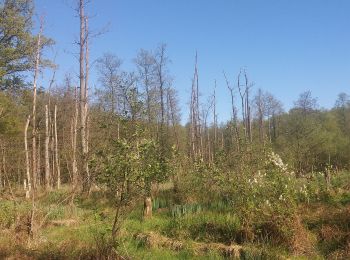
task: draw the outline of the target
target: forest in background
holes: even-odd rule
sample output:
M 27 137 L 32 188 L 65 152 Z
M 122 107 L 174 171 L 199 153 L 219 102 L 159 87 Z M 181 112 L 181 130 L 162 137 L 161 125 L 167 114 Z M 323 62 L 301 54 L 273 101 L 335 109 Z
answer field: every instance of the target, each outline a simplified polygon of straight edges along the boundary
M 122 61 L 110 51 L 95 61 L 89 61 L 91 36 L 85 0 L 77 1 L 77 25 L 80 29 L 78 48 L 79 52 L 78 77 L 68 73 L 65 78 L 56 78 L 57 67 L 52 59 L 44 55 L 47 48 L 54 46 L 54 39 L 45 38 L 45 20 L 40 18 L 38 32 L 34 34 L 34 2 L 26 0 L 2 0 L 0 6 L 0 226 L 0 255 L 32 259 L 68 259 L 197 258 L 219 258 L 266 259 L 299 256 L 318 258 L 345 259 L 350 256 L 350 172 L 350 96 L 340 92 L 333 108 L 323 110 L 309 91 L 302 92 L 289 111 L 285 111 L 281 102 L 271 93 L 254 87 L 248 71 L 226 72 L 217 76 L 225 79 L 226 85 L 218 87 L 213 80 L 212 96 L 201 96 L 200 65 L 194 55 L 192 84 L 189 84 L 190 98 L 187 113 L 181 116 L 177 92 L 173 87 L 166 44 L 160 44 L 152 50 L 141 50 L 135 54 L 133 71 L 124 70 Z M 231 98 L 231 119 L 226 122 L 218 122 L 218 91 L 225 91 Z M 93 69 L 98 75 L 98 88 L 90 86 L 89 75 Z M 50 74 L 51 81 L 43 87 L 40 76 L 44 71 Z M 184 126 L 181 117 L 188 118 Z

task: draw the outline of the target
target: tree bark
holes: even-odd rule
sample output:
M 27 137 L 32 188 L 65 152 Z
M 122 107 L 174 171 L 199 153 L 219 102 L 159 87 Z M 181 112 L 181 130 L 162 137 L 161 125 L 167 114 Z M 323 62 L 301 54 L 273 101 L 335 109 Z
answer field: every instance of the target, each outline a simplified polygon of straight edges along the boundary
M 30 198 L 31 188 L 31 178 L 30 174 L 29 155 L 28 143 L 27 134 L 30 121 L 30 115 L 29 115 L 26 122 L 25 126 L 24 135 L 25 155 L 26 167 L 26 176 L 27 178 L 25 182 L 23 183 L 25 183 L 26 197 L 28 199 Z
M 152 200 L 151 196 L 146 196 L 144 200 L 144 210 L 143 215 L 144 219 L 147 219 L 152 217 Z
M 50 165 L 49 148 L 49 142 L 50 138 L 49 133 L 49 118 L 48 105 L 45 105 L 45 184 L 46 190 L 49 190 L 50 188 Z
M 87 86 L 88 72 L 86 71 L 87 67 L 88 59 L 88 50 L 87 41 L 88 37 L 87 32 L 87 19 L 84 13 L 85 2 L 84 0 L 80 0 L 79 10 L 80 18 L 80 56 L 79 60 L 80 70 L 79 76 L 80 80 L 80 124 L 81 146 L 81 151 L 82 159 L 81 168 L 82 166 L 81 172 L 83 180 L 83 190 L 89 193 L 90 178 L 89 174 L 88 159 L 87 126 Z
M 58 146 L 57 129 L 57 105 L 55 105 L 54 110 L 54 125 L 55 143 L 55 159 L 57 174 L 57 189 L 60 189 L 61 183 L 61 177 L 60 170 L 59 159 Z
M 77 135 L 78 115 L 79 112 L 78 107 L 78 102 L 77 91 L 77 87 L 75 87 L 75 91 L 74 110 L 75 108 L 74 116 L 72 122 L 72 161 L 73 187 L 76 187 L 78 183 L 78 175 L 77 160 L 76 156 L 77 144 Z
M 39 70 L 40 59 L 41 45 L 41 38 L 43 30 L 43 20 L 41 17 L 40 29 L 38 37 L 37 44 L 35 64 L 34 72 L 33 89 L 32 118 L 32 170 L 33 178 L 32 180 L 33 184 L 33 188 L 36 188 L 37 174 L 37 164 L 36 157 L 37 159 L 36 142 L 36 110 L 37 88 L 37 81 Z

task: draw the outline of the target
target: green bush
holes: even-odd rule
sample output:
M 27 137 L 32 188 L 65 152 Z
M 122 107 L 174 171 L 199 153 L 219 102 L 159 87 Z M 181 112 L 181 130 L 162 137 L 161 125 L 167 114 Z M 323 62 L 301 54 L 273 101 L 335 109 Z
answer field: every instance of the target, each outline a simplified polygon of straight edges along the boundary
M 25 202 L 19 203 L 14 202 L 12 201 L 4 200 L 0 200 L 0 228 L 10 228 L 18 220 L 29 215 L 31 206 L 30 204 Z

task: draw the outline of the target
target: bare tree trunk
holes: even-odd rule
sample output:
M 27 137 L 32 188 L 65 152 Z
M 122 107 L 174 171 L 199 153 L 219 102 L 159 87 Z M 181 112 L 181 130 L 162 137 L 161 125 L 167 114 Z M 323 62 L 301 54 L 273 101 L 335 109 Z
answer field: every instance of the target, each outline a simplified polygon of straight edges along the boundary
M 231 122 L 232 120 L 231 127 L 232 145 L 234 145 L 234 138 L 235 140 L 236 138 L 236 143 L 237 151 L 240 151 L 240 138 L 238 129 L 237 125 L 236 110 L 234 103 L 234 97 L 233 88 L 230 84 L 226 76 L 226 75 L 224 71 L 224 76 L 226 81 L 227 87 L 229 90 L 231 98 L 231 109 L 232 115 Z M 238 79 L 238 85 L 240 84 L 239 81 L 239 76 Z M 240 91 L 240 88 L 239 89 Z M 234 137 L 235 135 L 235 138 Z
M 169 93 L 170 109 L 171 118 L 174 134 L 176 142 L 176 148 L 179 149 L 179 139 L 177 130 L 176 126 L 175 109 L 175 97 L 170 94 L 172 93 Z
M 78 182 L 78 175 L 77 160 L 76 156 L 77 144 L 77 135 L 78 115 L 79 112 L 78 107 L 78 102 L 77 91 L 77 87 L 75 87 L 75 99 L 74 103 L 75 109 L 74 115 L 72 123 L 72 165 L 73 183 L 73 187 L 76 187 Z
M 37 169 L 38 179 L 37 177 L 38 181 L 38 185 L 41 186 L 41 176 L 42 178 L 41 169 L 41 136 L 39 132 L 38 138 L 38 142 L 37 157 Z
M 51 111 L 50 110 L 50 105 L 49 108 L 49 116 L 50 128 L 49 127 L 50 134 L 50 143 L 49 141 L 50 147 L 50 160 L 52 163 L 50 164 L 51 168 L 50 179 L 50 186 L 53 188 L 55 185 L 54 186 L 55 180 L 56 175 L 55 177 L 56 170 L 55 165 L 56 167 L 55 160 L 55 149 L 54 130 L 54 119 L 52 119 Z
M 243 93 L 241 87 L 240 79 L 242 72 L 241 70 L 240 72 L 237 79 L 237 85 L 241 99 L 241 104 L 242 116 L 243 128 L 244 132 L 245 142 L 247 142 L 247 136 L 246 119 L 246 114 L 245 97 L 245 93 Z
M 161 149 L 161 153 L 164 154 L 165 148 L 165 128 L 164 130 L 165 122 L 165 104 L 164 99 L 165 91 L 164 91 L 166 80 L 165 82 L 164 68 L 165 70 L 166 59 L 165 52 L 166 48 L 164 44 L 161 44 L 159 48 L 159 54 L 158 52 L 159 58 L 158 56 L 159 60 L 157 62 L 157 73 L 159 88 L 161 115 L 161 119 L 160 123 L 159 134 Z
M 196 105 L 197 125 L 197 135 L 199 139 L 199 142 L 198 153 L 201 158 L 203 155 L 203 141 L 201 119 L 200 115 L 199 102 L 199 83 L 198 64 L 198 56 L 196 51 L 196 63 L 195 67 L 196 81 Z
M 82 165 L 82 169 L 81 171 L 83 179 L 83 191 L 89 192 L 90 179 L 88 163 L 87 131 L 87 84 L 88 72 L 86 71 L 87 67 L 87 62 L 88 56 L 86 52 L 88 51 L 87 42 L 88 37 L 87 32 L 87 19 L 84 13 L 85 1 L 83 0 L 79 0 L 80 6 L 79 7 L 80 13 L 80 56 L 79 60 L 80 68 L 80 76 L 79 74 L 80 82 L 80 124 L 81 143 Z
M 145 197 L 144 202 L 144 211 L 143 215 L 145 219 L 153 217 L 152 216 L 152 200 L 150 196 L 146 196 L 148 197 Z
M 202 157 L 203 147 L 203 139 L 201 131 L 201 121 L 199 109 L 199 81 L 198 77 L 197 58 L 197 52 L 195 58 L 195 63 L 194 74 L 192 82 L 191 99 L 191 137 L 192 149 L 193 159 L 197 159 Z
M 50 165 L 49 148 L 49 142 L 50 138 L 49 131 L 49 118 L 48 105 L 45 105 L 45 184 L 46 190 L 49 190 L 50 188 Z
M 58 146 L 57 129 L 57 105 L 55 105 L 54 110 L 54 123 L 55 147 L 55 159 L 57 174 L 57 189 L 60 189 L 61 183 L 60 169 L 59 160 Z
M 84 50 L 85 42 L 85 26 L 84 7 L 85 3 L 84 0 L 80 0 L 80 57 L 79 61 L 80 65 L 80 76 L 79 74 L 80 82 L 80 124 L 81 144 L 82 166 L 81 175 L 82 173 L 83 185 L 83 190 L 84 188 L 84 182 L 85 182 L 84 178 L 86 178 L 85 161 L 86 159 L 84 158 L 85 154 L 86 127 L 85 102 L 85 95 L 86 97 L 85 90 L 85 77 L 84 64 L 84 60 L 85 48 Z
M 25 153 L 26 169 L 26 176 L 27 178 L 25 182 L 23 183 L 25 183 L 26 197 L 28 199 L 30 198 L 31 188 L 31 177 L 30 172 L 29 157 L 29 153 L 27 135 L 28 129 L 30 121 L 30 114 L 27 119 L 27 121 L 25 125 L 24 136 Z
M 196 152 L 195 133 L 196 120 L 195 113 L 195 93 L 194 84 L 194 80 L 193 78 L 192 87 L 191 95 L 190 114 L 191 121 L 190 130 L 191 146 L 191 150 L 192 158 L 195 159 L 196 159 L 197 155 Z
M 168 86 L 166 89 L 166 121 L 167 131 L 169 134 L 170 130 L 169 132 L 170 126 L 170 118 L 171 120 L 170 111 L 170 89 Z
M 145 193 L 144 204 L 144 210 L 143 215 L 144 219 L 151 218 L 152 216 L 152 205 L 151 188 L 152 184 L 151 183 L 147 178 L 145 181 Z
M 34 74 L 33 87 L 33 100 L 32 107 L 33 105 L 32 112 L 32 170 L 33 178 L 32 180 L 33 184 L 33 188 L 36 188 L 37 174 L 37 163 L 36 159 L 37 155 L 36 146 L 36 109 L 37 87 L 37 81 L 39 70 L 40 59 L 41 45 L 41 38 L 43 30 L 43 18 L 41 18 L 40 25 L 40 29 L 38 37 L 37 44 L 35 64 Z
M 246 112 L 246 127 L 249 139 L 249 142 L 252 143 L 252 132 L 251 115 L 251 110 L 249 96 L 249 91 L 250 87 L 248 84 L 248 78 L 246 72 L 244 72 L 245 82 L 245 94 L 246 100 L 245 98 Z
M 84 159 L 85 157 L 84 165 L 87 177 L 87 192 L 90 193 L 91 183 L 91 179 L 88 162 L 89 144 L 89 124 L 88 103 L 88 91 L 89 71 L 89 44 L 88 39 L 89 41 L 88 28 L 88 17 L 85 17 L 85 102 L 84 106 L 85 112 L 85 125 L 86 131 L 85 148 L 84 155 L 85 153 Z

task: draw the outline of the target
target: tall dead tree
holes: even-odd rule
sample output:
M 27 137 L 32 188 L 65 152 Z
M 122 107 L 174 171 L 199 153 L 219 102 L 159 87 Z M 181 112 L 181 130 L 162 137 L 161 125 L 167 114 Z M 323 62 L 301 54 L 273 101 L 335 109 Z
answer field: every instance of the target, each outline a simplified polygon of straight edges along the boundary
M 85 116 L 85 127 L 86 131 L 85 142 L 84 158 L 85 158 L 84 162 L 84 166 L 86 174 L 87 182 L 87 188 L 88 194 L 90 191 L 91 183 L 91 179 L 89 167 L 88 163 L 89 143 L 89 121 L 88 104 L 89 76 L 89 37 L 88 22 L 88 18 L 89 17 L 85 16 L 85 96 L 84 100 L 85 100 L 84 104 Z
M 206 138 L 205 143 L 205 152 L 203 151 L 204 158 L 205 158 L 208 163 L 209 165 L 210 163 L 211 165 L 213 156 L 212 155 L 212 148 L 210 136 L 210 130 L 208 124 L 208 120 L 209 114 L 211 110 L 214 103 L 214 98 L 213 96 L 208 99 L 208 107 L 203 109 L 203 122 L 204 120 L 203 132 Z
M 79 74 L 80 86 L 80 120 L 81 152 L 81 172 L 83 180 L 83 190 L 89 193 L 90 187 L 90 177 L 88 161 L 88 141 L 87 139 L 88 135 L 87 131 L 88 113 L 88 93 L 87 89 L 88 85 L 88 58 L 89 52 L 88 43 L 87 18 L 84 11 L 85 7 L 85 0 L 79 0 L 79 6 L 80 28 L 80 39 L 79 43 L 80 51 L 79 62 L 80 70 Z
M 177 128 L 178 120 L 179 122 L 177 115 L 177 110 L 176 103 L 177 105 L 176 97 L 176 93 L 174 89 L 170 88 L 168 88 L 168 93 L 169 107 L 170 111 L 169 111 L 171 119 L 174 135 L 176 143 L 176 148 L 178 151 L 179 147 L 179 136 Z
M 57 128 L 57 105 L 55 105 L 54 110 L 54 130 L 55 152 L 55 160 L 57 175 L 57 189 L 60 189 L 61 183 L 60 165 L 59 160 L 58 145 Z
M 71 124 L 71 138 L 72 144 L 71 142 L 72 148 L 72 180 L 74 189 L 77 185 L 78 181 L 78 175 L 77 156 L 77 135 L 78 129 L 77 131 L 78 123 L 78 119 L 79 113 L 78 102 L 77 87 L 75 87 L 74 94 L 74 113 Z
M 252 143 L 252 126 L 251 113 L 251 109 L 249 96 L 250 92 L 249 92 L 251 87 L 248 83 L 248 78 L 246 72 L 247 71 L 244 71 L 245 85 L 245 100 L 246 126 L 249 142 Z
M 45 105 L 45 184 L 46 190 L 49 190 L 50 188 L 50 165 L 49 146 L 50 137 L 49 130 L 49 116 L 48 105 Z
M 244 93 L 242 89 L 241 80 L 242 70 L 241 70 L 238 75 L 237 80 L 237 86 L 241 100 L 241 108 L 242 116 L 243 128 L 245 141 L 247 142 L 247 136 L 246 119 L 246 114 L 245 97 L 245 91 Z
M 264 101 L 264 97 L 263 93 L 261 89 L 259 89 L 254 101 L 255 101 L 255 105 L 256 107 L 258 120 L 259 130 L 259 139 L 260 143 L 264 143 L 264 135 L 265 137 L 264 128 L 264 116 L 265 112 Z
M 237 84 L 237 86 L 241 99 L 242 119 L 245 138 L 245 142 L 252 142 L 252 133 L 251 114 L 251 108 L 250 104 L 249 93 L 251 86 L 248 82 L 248 78 L 245 70 L 241 70 L 238 75 Z M 241 77 L 245 78 L 244 79 L 244 83 L 242 85 L 241 81 Z
M 41 48 L 41 39 L 43 31 L 43 18 L 41 18 L 40 23 L 40 28 L 37 40 L 36 47 L 35 67 L 34 68 L 33 90 L 32 112 L 32 176 L 33 188 L 36 188 L 37 174 L 37 157 L 36 138 L 36 106 L 37 100 L 36 102 L 37 96 L 37 82 L 39 71 L 40 60 Z
M 234 102 L 234 89 L 231 85 L 225 73 L 226 72 L 223 72 L 228 90 L 229 90 L 231 99 L 231 115 L 232 113 L 231 120 L 231 125 L 230 130 L 231 128 L 232 145 L 234 145 L 235 141 L 233 140 L 236 140 L 236 147 L 239 152 L 240 150 L 240 141 L 239 132 L 237 124 L 237 113 L 236 108 Z
M 166 115 L 165 110 L 165 92 L 167 80 L 166 75 L 166 65 L 168 61 L 168 59 L 166 55 L 166 46 L 165 44 L 161 44 L 158 48 L 155 55 L 156 79 L 158 85 L 160 102 L 160 115 L 161 113 L 159 132 L 159 140 L 162 148 L 163 154 L 165 147 L 165 127 L 164 129 L 165 123 L 165 119 Z
M 196 159 L 201 158 L 202 154 L 202 149 L 203 143 L 201 131 L 201 124 L 199 106 L 199 87 L 198 66 L 197 68 L 198 62 L 198 57 L 196 52 L 195 60 L 195 64 L 194 75 L 192 81 L 191 97 L 190 110 L 190 117 L 191 123 L 190 127 L 191 145 L 191 153 L 193 158 Z
M 217 145 L 217 122 L 216 105 L 216 93 L 217 83 L 215 79 L 214 91 L 213 96 L 213 123 L 214 133 L 213 150 L 213 154 L 214 156 L 216 151 Z

